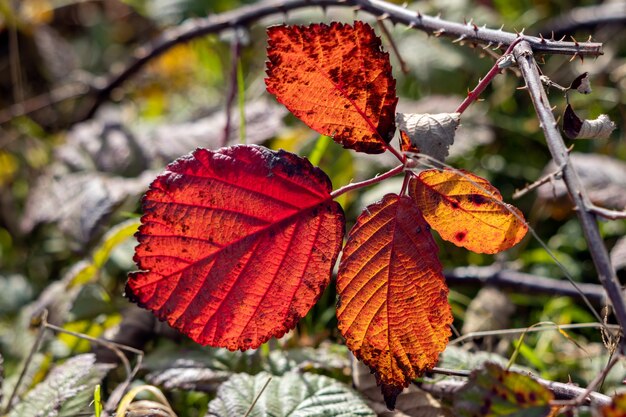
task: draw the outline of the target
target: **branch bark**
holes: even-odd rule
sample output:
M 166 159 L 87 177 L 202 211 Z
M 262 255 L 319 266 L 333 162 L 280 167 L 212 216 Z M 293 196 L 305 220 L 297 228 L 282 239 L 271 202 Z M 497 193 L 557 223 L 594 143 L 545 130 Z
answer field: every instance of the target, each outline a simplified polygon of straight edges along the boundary
M 563 179 L 569 194 L 577 210 L 577 214 L 592 258 L 600 281 L 604 288 L 613 307 L 617 321 L 622 330 L 622 334 L 626 334 L 626 301 L 621 291 L 621 287 L 610 261 L 608 253 L 599 232 L 595 216 L 590 209 L 591 203 L 572 164 L 564 142 L 553 114 L 544 88 L 541 82 L 537 66 L 530 43 L 523 41 L 515 47 L 513 52 L 517 61 L 539 119 L 548 147 L 556 165 L 563 167 Z
M 447 283 L 451 286 L 459 286 L 468 285 L 477 286 L 492 285 L 500 289 L 508 290 L 520 293 L 549 295 L 556 296 L 566 296 L 578 299 L 582 298 L 581 294 L 574 288 L 570 282 L 553 278 L 543 277 L 511 270 L 500 269 L 496 265 L 483 267 L 460 267 L 444 272 Z M 577 286 L 585 296 L 594 306 L 601 307 L 606 303 L 606 293 L 602 285 L 581 283 Z
M 100 105 L 109 100 L 111 93 L 145 66 L 148 62 L 162 54 L 174 46 L 208 34 L 221 32 L 230 29 L 244 28 L 265 17 L 307 7 L 349 7 L 367 12 L 381 19 L 387 19 L 438 36 L 447 36 L 462 41 L 498 48 L 507 47 L 519 38 L 520 34 L 479 27 L 471 23 L 465 24 L 450 22 L 436 17 L 432 17 L 380 0 L 283 0 L 262 3 L 240 8 L 231 12 L 190 20 L 177 27 L 165 31 L 154 43 L 138 48 L 132 59 L 122 71 L 108 77 L 101 82 L 92 104 L 83 115 L 79 116 L 78 121 L 91 118 Z M 537 52 L 549 54 L 559 54 L 585 56 L 597 56 L 602 54 L 602 44 L 589 42 L 566 42 L 536 37 L 525 37 Z
M 419 384 L 419 388 L 437 397 L 453 400 L 460 390 L 465 386 L 466 382 L 458 380 L 447 379 L 433 383 L 423 383 Z M 585 388 L 580 387 L 569 384 L 547 380 L 539 378 L 535 378 L 539 383 L 548 389 L 553 393 L 556 400 L 571 400 L 576 399 L 582 394 L 586 392 Z M 587 400 L 582 404 L 589 405 L 603 406 L 611 404 L 611 398 L 603 394 L 596 392 L 588 393 Z
M 568 10 L 562 15 L 548 21 L 539 32 L 542 33 L 554 33 L 557 37 L 574 34 L 577 30 L 588 30 L 598 26 L 603 26 L 613 24 L 623 26 L 626 22 L 626 5 L 621 1 L 615 1 L 591 6 L 579 7 Z

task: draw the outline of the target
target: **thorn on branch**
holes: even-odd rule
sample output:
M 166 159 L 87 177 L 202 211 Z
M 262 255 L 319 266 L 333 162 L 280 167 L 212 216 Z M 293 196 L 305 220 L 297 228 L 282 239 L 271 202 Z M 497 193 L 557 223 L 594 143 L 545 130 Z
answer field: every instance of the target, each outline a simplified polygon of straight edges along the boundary
M 579 42 L 572 36 L 570 36 L 570 37 L 574 43 L 576 47 L 579 47 Z
M 488 44 L 483 46 L 482 49 L 485 50 L 489 49 L 493 44 L 492 40 L 491 42 L 490 40 Z
M 384 13 L 378 17 L 377 18 L 378 21 L 381 22 L 389 18 L 391 16 L 387 13 Z
M 451 42 L 453 43 L 457 43 L 461 42 L 467 38 L 468 37 L 464 34 L 463 34 L 456 39 Z
M 134 58 L 137 59 L 142 59 L 146 57 L 149 53 L 149 49 L 144 46 L 141 47 L 140 46 L 136 52 L 135 51 Z
M 439 37 L 443 34 L 445 33 L 445 29 L 439 29 L 435 31 L 433 31 L 433 34 L 436 36 L 434 37 Z
M 544 44 L 546 43 L 546 40 L 541 33 L 539 34 L 541 41 L 541 43 Z
M 479 27 L 475 24 L 473 24 L 473 28 L 474 32 L 478 32 L 479 31 Z

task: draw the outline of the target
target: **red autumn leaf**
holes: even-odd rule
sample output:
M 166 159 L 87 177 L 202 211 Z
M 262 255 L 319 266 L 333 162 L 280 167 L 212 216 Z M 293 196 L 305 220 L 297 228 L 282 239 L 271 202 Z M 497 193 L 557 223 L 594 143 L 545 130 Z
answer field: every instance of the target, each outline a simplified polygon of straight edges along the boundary
M 525 235 L 528 229 L 522 213 L 515 207 L 502 202 L 502 197 L 497 189 L 486 180 L 466 171 L 459 172 L 447 169 L 442 171 L 438 170 L 427 170 L 420 173 L 418 178 L 412 178 L 409 188 L 410 193 L 422 211 L 427 222 L 446 240 L 475 252 L 493 254 L 507 249 L 518 243 Z
M 310 127 L 318 132 L 332 137 L 346 148 L 368 153 L 379 153 L 384 152 L 395 131 L 395 110 L 397 99 L 388 54 L 381 49 L 381 42 L 369 24 L 356 21 L 354 26 L 333 22 L 330 26 L 323 24 L 315 24 L 308 26 L 276 26 L 268 29 L 269 43 L 266 85 L 268 90 L 295 115 Z
M 419 153 L 420 151 L 411 141 L 411 139 L 408 134 L 404 131 L 400 129 L 400 143 L 401 151 L 404 152 L 410 152 Z
M 342 256 L 337 280 L 339 328 L 346 339 L 346 343 L 354 355 L 375 371 L 376 378 L 381 385 L 388 407 L 393 408 L 395 397 L 411 380 L 437 364 L 439 353 L 444 350 L 450 334 L 449 326 L 453 320 L 447 299 L 448 291 L 437 255 L 438 249 L 430 233 L 430 229 L 414 202 L 411 198 L 388 194 L 383 200 L 368 207 L 358 219 L 350 234 Z
M 331 184 L 327 176 L 304 159 L 284 151 L 275 152 L 258 146 L 236 146 L 213 151 L 201 149 L 172 163 L 152 184 L 143 201 L 144 213 L 139 231 L 135 259 L 141 271 L 130 273 L 126 289 L 130 298 L 199 343 L 241 350 L 257 347 L 271 337 L 280 337 L 308 312 L 327 285 L 343 239 L 344 217 L 341 207 L 330 198 Z

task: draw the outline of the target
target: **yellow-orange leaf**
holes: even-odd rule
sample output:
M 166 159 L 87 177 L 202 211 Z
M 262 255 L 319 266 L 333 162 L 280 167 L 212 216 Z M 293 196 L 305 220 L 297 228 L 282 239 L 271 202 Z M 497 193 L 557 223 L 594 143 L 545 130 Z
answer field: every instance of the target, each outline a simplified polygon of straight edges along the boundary
M 448 291 L 437 255 L 438 250 L 427 224 L 411 198 L 388 194 L 380 201 L 368 207 L 358 219 L 350 234 L 342 256 L 337 281 L 339 299 L 337 311 L 339 326 L 348 346 L 355 355 L 374 371 L 389 407 L 393 408 L 395 397 L 411 380 L 436 364 L 439 353 L 445 349 L 450 333 L 449 326 L 453 320 L 447 299 Z
M 413 178 L 408 191 L 421 209 L 426 220 L 444 239 L 475 252 L 493 254 L 507 249 L 518 243 L 527 234 L 527 227 L 523 215 L 517 208 L 503 202 L 499 191 L 486 180 L 471 173 L 463 171 L 459 172 L 447 169 L 442 171 L 438 170 L 427 170 L 420 173 L 418 178 Z
M 626 417 L 626 393 L 616 394 L 612 399 L 611 404 L 599 408 L 599 416 L 604 417 Z
M 395 110 L 397 99 L 388 54 L 381 49 L 381 42 L 369 24 L 357 21 L 353 26 L 334 22 L 330 25 L 318 24 L 307 26 L 275 26 L 268 30 L 269 41 L 266 85 L 268 91 L 306 124 L 320 133 L 330 136 L 344 147 L 368 153 L 382 153 L 395 133 Z

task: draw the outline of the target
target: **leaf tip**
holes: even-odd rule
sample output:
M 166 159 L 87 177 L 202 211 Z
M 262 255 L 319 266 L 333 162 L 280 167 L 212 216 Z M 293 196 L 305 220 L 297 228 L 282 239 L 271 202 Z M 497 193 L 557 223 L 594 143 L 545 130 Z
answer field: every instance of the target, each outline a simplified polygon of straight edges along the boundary
M 397 398 L 404 389 L 402 386 L 389 385 L 382 383 L 381 386 L 381 391 L 386 405 L 389 410 L 394 410 L 396 404 Z

